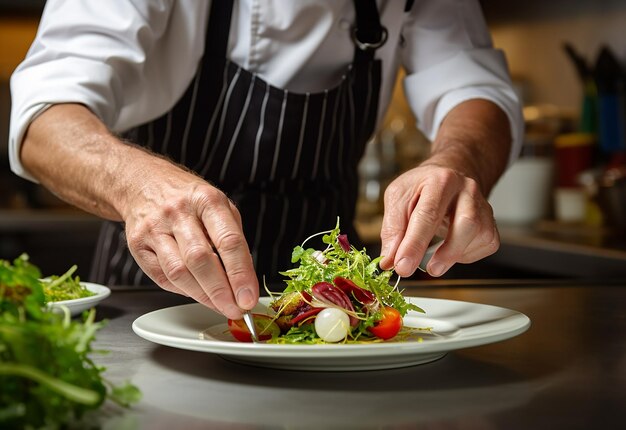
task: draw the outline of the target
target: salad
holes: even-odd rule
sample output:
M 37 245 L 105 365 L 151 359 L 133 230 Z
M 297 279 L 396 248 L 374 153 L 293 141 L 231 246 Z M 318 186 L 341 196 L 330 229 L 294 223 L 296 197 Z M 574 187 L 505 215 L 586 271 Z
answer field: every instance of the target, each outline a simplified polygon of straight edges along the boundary
M 334 229 L 313 235 L 305 240 L 302 245 L 295 247 L 292 254 L 292 263 L 299 263 L 299 266 L 279 273 L 286 277 L 286 287 L 281 294 L 268 293 L 271 297 L 270 307 L 272 315 L 254 314 L 254 319 L 260 339 L 270 343 L 289 344 L 352 343 L 379 342 L 395 338 L 411 331 L 403 326 L 403 317 L 410 311 L 424 312 L 420 307 L 406 301 L 396 284 L 390 285 L 393 270 L 381 271 L 378 264 L 382 256 L 372 260 L 367 254 L 365 249 L 358 250 L 350 244 L 346 235 L 340 233 L 339 221 Z M 239 341 L 251 341 L 251 336 L 242 319 L 238 321 L 229 320 L 228 324 L 231 334 Z M 321 235 L 326 248 L 322 251 L 304 247 L 309 240 Z
M 128 383 L 115 386 L 101 375 L 105 369 L 93 362 L 91 356 L 94 352 L 91 345 L 96 333 L 106 322 L 96 321 L 94 308 L 85 313 L 82 320 L 71 320 L 69 312 L 61 313 L 46 306 L 47 300 L 39 268 L 28 261 L 28 256 L 23 254 L 12 262 L 0 259 L 0 428 L 43 428 L 52 429 L 65 428 L 72 423 L 76 423 L 87 412 L 98 408 L 108 399 L 125 406 L 138 401 L 141 395 L 140 390 Z M 54 278 L 53 283 L 63 277 Z
M 51 302 L 55 302 L 83 298 L 92 296 L 96 294 L 88 289 L 80 283 L 80 279 L 78 276 L 72 277 L 73 273 L 77 270 L 77 266 L 73 265 L 66 273 L 60 276 L 54 275 L 41 280 L 46 301 Z

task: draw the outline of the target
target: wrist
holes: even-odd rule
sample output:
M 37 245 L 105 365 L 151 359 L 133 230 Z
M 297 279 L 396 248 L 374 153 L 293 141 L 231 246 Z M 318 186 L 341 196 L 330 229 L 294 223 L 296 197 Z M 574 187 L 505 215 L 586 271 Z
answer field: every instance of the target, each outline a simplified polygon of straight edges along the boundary
M 482 194 L 487 195 L 495 183 L 500 172 L 500 169 L 486 168 L 471 149 L 472 146 L 466 141 L 461 141 L 452 140 L 448 141 L 440 141 L 438 149 L 434 150 L 428 158 L 420 164 L 420 167 L 432 167 L 448 169 L 461 176 L 473 179 L 478 184 Z
M 425 166 L 432 165 L 449 168 L 467 177 L 474 179 L 478 184 L 483 194 L 487 196 L 507 166 L 511 144 L 510 126 L 507 115 L 495 104 L 486 100 L 469 100 L 460 104 L 448 113 L 441 126 L 433 145 L 431 156 L 421 165 Z
M 173 163 L 157 154 L 150 152 L 144 148 L 131 143 L 118 141 L 117 146 L 118 156 L 113 158 L 119 161 L 116 166 L 111 166 L 110 176 L 115 177 L 116 188 L 112 190 L 111 202 L 122 221 L 126 222 L 132 215 L 133 211 L 144 206 L 141 202 L 161 200 L 163 189 L 167 184 L 172 175 L 172 170 L 179 170 Z M 162 178 L 157 180 L 154 178 Z

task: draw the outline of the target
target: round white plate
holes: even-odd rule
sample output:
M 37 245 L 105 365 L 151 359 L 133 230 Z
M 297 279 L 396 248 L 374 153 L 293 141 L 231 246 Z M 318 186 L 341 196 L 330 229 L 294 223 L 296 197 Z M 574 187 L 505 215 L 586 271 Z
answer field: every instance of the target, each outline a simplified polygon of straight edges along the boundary
M 451 300 L 412 297 L 407 299 L 424 309 L 426 313 L 409 312 L 404 319 L 405 326 L 418 328 L 431 327 L 431 332 L 414 335 L 407 340 L 367 344 L 284 345 L 259 343 L 242 343 L 235 340 L 228 332 L 225 318 L 197 303 L 167 308 L 148 313 L 136 319 L 132 326 L 135 333 L 152 342 L 177 348 L 218 354 L 228 360 L 264 367 L 308 371 L 351 371 L 398 368 L 425 363 L 435 360 L 454 350 L 497 342 L 513 337 L 526 331 L 530 325 L 530 319 L 525 315 L 516 311 L 494 306 Z M 254 312 L 264 313 L 270 298 L 263 297 Z
M 71 315 L 75 316 L 92 307 L 93 307 L 101 301 L 110 295 L 111 291 L 108 287 L 93 283 L 85 282 L 81 282 L 88 290 L 96 293 L 95 295 L 83 298 L 51 302 L 47 303 L 53 308 L 65 307 L 69 309 Z

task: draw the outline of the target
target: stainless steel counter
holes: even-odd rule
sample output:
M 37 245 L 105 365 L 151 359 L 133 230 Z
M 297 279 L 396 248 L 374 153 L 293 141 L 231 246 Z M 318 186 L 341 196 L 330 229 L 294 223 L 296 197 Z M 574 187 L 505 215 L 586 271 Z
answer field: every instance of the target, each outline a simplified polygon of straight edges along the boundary
M 273 370 L 234 364 L 212 354 L 182 350 L 153 344 L 138 337 L 131 330 L 132 321 L 148 311 L 189 302 L 185 298 L 157 290 L 134 290 L 114 286 L 112 295 L 98 307 L 98 315 L 110 321 L 98 335 L 95 347 L 111 350 L 109 355 L 95 357 L 96 362 L 108 367 L 107 376 L 114 381 L 129 379 L 141 388 L 144 395 L 142 402 L 127 411 L 108 405 L 97 418 L 104 428 L 147 429 L 193 428 L 260 429 L 276 428 L 399 429 L 419 428 L 440 429 L 564 429 L 615 428 L 626 418 L 624 395 L 626 391 L 626 282 L 602 283 L 517 281 L 473 283 L 435 281 L 404 285 L 408 295 L 445 298 L 503 306 L 523 312 L 531 318 L 532 326 L 526 333 L 504 342 L 452 352 L 439 361 L 424 365 L 393 370 L 340 373 L 306 372 Z

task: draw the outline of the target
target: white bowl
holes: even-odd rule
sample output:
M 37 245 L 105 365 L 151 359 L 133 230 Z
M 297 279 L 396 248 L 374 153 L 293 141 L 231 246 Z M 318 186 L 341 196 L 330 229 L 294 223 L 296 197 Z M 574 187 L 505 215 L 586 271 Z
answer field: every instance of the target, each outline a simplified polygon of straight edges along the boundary
M 53 308 L 60 308 L 65 307 L 69 310 L 71 315 L 75 316 L 92 307 L 93 307 L 101 301 L 110 295 L 111 291 L 108 287 L 93 283 L 85 282 L 81 282 L 81 285 L 85 286 L 90 291 L 94 292 L 95 295 L 87 297 L 75 299 L 52 302 L 47 303 Z

